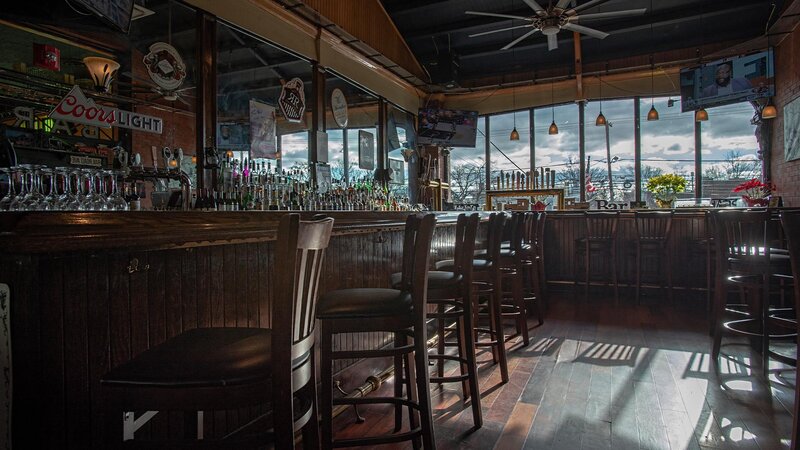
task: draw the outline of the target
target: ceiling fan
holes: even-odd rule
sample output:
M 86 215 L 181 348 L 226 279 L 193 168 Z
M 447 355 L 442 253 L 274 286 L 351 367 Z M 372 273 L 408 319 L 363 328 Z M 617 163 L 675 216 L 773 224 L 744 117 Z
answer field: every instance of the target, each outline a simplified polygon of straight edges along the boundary
M 133 82 L 129 83 L 119 81 L 120 84 L 131 86 L 134 94 L 156 94 L 149 97 L 142 97 L 148 101 L 164 100 L 171 102 L 178 101 L 188 106 L 192 106 L 185 98 L 193 99 L 194 95 L 190 94 L 189 91 L 194 90 L 195 86 L 184 87 L 172 90 L 163 88 L 147 80 L 144 80 L 134 76 L 130 71 L 121 72 L 122 76 L 129 78 Z
M 529 22 L 527 24 L 515 26 L 484 32 L 469 35 L 469 37 L 476 37 L 521 28 L 531 28 L 531 30 L 504 46 L 501 50 L 507 50 L 540 30 L 547 38 L 549 51 L 558 48 L 557 33 L 563 29 L 580 33 L 600 39 L 606 38 L 610 34 L 577 24 L 578 21 L 586 20 L 612 18 L 641 15 L 646 12 L 646 8 L 586 14 L 578 14 L 583 10 L 608 1 L 609 0 L 590 0 L 585 3 L 569 8 L 571 0 L 559 0 L 554 6 L 551 2 L 547 8 L 543 8 L 536 0 L 522 0 L 536 13 L 530 16 L 522 16 L 474 11 L 466 11 L 465 14 L 515 19 Z

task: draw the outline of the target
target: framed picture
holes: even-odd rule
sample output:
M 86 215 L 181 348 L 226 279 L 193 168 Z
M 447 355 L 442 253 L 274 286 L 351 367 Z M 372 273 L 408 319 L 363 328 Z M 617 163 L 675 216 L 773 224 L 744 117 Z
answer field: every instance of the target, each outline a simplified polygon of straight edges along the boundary
M 359 130 L 358 135 L 359 169 L 372 170 L 375 168 L 375 150 L 374 135 L 371 133 L 364 130 Z
M 785 161 L 800 159 L 800 96 L 786 104 L 783 111 L 784 115 L 784 149 Z

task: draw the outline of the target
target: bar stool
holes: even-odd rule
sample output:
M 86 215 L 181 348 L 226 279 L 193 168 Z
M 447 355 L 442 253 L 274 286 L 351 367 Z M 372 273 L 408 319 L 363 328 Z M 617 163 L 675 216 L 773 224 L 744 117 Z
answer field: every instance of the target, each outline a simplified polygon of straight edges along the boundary
M 545 228 L 547 215 L 545 211 L 542 211 L 531 214 L 535 216 L 535 221 L 529 231 L 528 242 L 532 250 L 531 257 L 535 258 L 536 266 L 536 270 L 538 275 L 536 278 L 537 282 L 535 295 L 540 299 L 546 310 L 549 306 L 546 294 L 548 290 L 545 273 L 544 244 Z
M 489 338 L 475 340 L 475 347 L 490 347 L 492 351 L 493 361 L 500 366 L 502 383 L 508 382 L 508 367 L 504 332 L 502 322 L 502 276 L 499 264 L 504 226 L 506 222 L 506 215 L 502 213 L 492 213 L 489 217 L 487 228 L 487 248 L 482 252 L 477 252 L 479 256 L 475 256 L 472 262 L 473 278 L 473 296 L 476 302 L 473 311 L 476 318 L 474 331 L 476 336 L 485 335 Z M 455 264 L 454 260 L 442 260 L 435 264 L 436 270 L 447 271 L 453 271 Z M 477 325 L 479 316 L 487 319 L 488 327 L 481 327 Z
M 658 272 L 665 272 L 669 290 L 669 301 L 673 299 L 672 267 L 670 253 L 667 248 L 670 238 L 672 225 L 673 211 L 635 211 L 634 216 L 636 228 L 636 301 L 640 300 L 643 254 L 652 254 L 656 256 Z M 663 291 L 663 278 L 660 277 L 660 286 Z
M 783 211 L 781 214 L 782 227 L 787 239 L 787 245 L 789 253 L 794 284 L 795 311 L 800 311 L 800 276 L 800 211 Z M 796 388 L 800 385 L 800 371 L 796 371 L 795 386 L 795 398 L 793 414 L 793 427 L 790 448 L 795 449 L 800 445 L 800 389 Z M 800 329 L 798 329 L 798 336 L 800 336 Z
M 775 315 L 780 311 L 770 307 L 770 288 L 776 277 L 785 277 L 791 272 L 789 255 L 784 251 L 772 248 L 768 231 L 772 216 L 768 210 L 747 210 L 745 211 L 715 211 L 713 218 L 715 230 L 714 238 L 717 244 L 717 264 L 714 315 L 716 323 L 712 350 L 712 356 L 715 360 L 719 355 L 723 333 L 728 332 L 753 338 L 759 340 L 765 376 L 768 368 L 768 361 L 771 357 L 787 364 L 793 364 L 794 360 L 769 350 L 769 339 L 793 338 L 795 333 L 770 334 L 770 327 L 776 322 Z M 752 293 L 752 303 L 727 304 L 728 287 L 732 283 L 741 287 L 743 293 Z M 726 315 L 736 315 L 736 320 L 725 320 Z
M 530 212 L 525 214 L 523 241 L 521 246 L 522 264 L 525 269 L 525 278 L 527 294 L 525 296 L 526 304 L 530 310 L 535 311 L 539 320 L 539 325 L 543 324 L 542 316 L 539 306 L 541 301 L 547 309 L 546 301 L 543 294 L 545 289 L 544 282 L 543 245 L 544 228 L 546 217 L 546 212 Z
M 425 448 L 435 449 L 435 444 L 429 387 L 426 317 L 427 303 L 428 264 L 432 237 L 436 221 L 434 214 L 408 216 L 405 228 L 400 289 L 376 288 L 359 288 L 336 290 L 323 295 L 318 303 L 317 316 L 320 322 L 321 375 L 322 383 L 321 408 L 322 422 L 322 448 L 368 446 L 413 440 L 416 446 L 421 438 Z M 338 359 L 380 358 L 388 356 L 394 357 L 395 381 L 395 397 L 333 398 L 332 361 Z M 396 425 L 399 421 L 401 406 L 408 406 L 410 427 L 406 432 L 397 431 L 390 435 L 334 440 L 332 429 L 332 405 L 389 403 L 396 406 Z M 333 350 L 333 337 L 336 333 L 391 332 L 395 334 L 394 346 L 388 349 L 362 350 Z M 408 398 L 399 398 L 403 383 L 397 381 L 404 369 Z M 420 426 L 416 417 L 416 411 L 420 416 Z M 409 334 L 414 344 L 408 344 Z
M 438 333 L 437 351 L 429 354 L 429 358 L 437 361 L 437 376 L 430 377 L 430 383 L 461 382 L 464 400 L 470 398 L 475 429 L 482 427 L 482 416 L 476 364 L 475 345 L 473 332 L 474 324 L 472 297 L 472 259 L 479 220 L 478 214 L 467 215 L 462 213 L 457 217 L 454 246 L 454 263 L 453 271 L 428 271 L 428 304 L 436 307 L 435 312 L 428 311 L 427 318 L 436 320 Z M 461 369 L 460 375 L 444 376 L 444 364 L 447 360 L 459 362 Z M 446 326 L 455 321 L 455 342 L 447 341 Z M 402 273 L 394 273 L 392 277 L 392 287 L 398 289 L 401 285 Z M 458 356 L 446 354 L 446 347 L 458 347 Z
M 584 298 L 588 300 L 588 295 L 591 272 L 591 254 L 598 253 L 606 258 L 611 276 L 614 292 L 615 301 L 618 302 L 617 260 L 616 255 L 619 213 L 618 211 L 584 211 L 585 235 L 575 240 L 576 255 L 575 262 L 575 285 L 578 285 L 579 262 L 583 259 L 584 263 Z
M 243 434 L 250 426 L 245 426 L 217 440 L 201 439 L 179 444 L 172 440 L 160 444 L 165 448 L 204 446 L 240 448 L 246 445 L 263 445 L 274 439 L 276 448 L 294 448 L 295 431 L 302 429 L 304 448 L 319 448 L 316 397 L 314 314 L 318 281 L 334 219 L 301 223 L 299 214 L 287 214 L 281 219 L 275 244 L 277 265 L 272 313 L 273 328 L 203 328 L 189 330 L 147 350 L 105 374 L 100 381 L 104 410 L 104 436 L 107 448 L 120 448 L 125 437 L 126 445 L 153 448 L 154 442 L 133 440 L 133 412 L 183 411 L 187 428 L 185 438 L 192 439 L 203 433 L 197 427 L 196 411 L 229 410 L 270 403 L 281 410 L 272 416 L 274 433 Z
M 524 260 L 524 245 L 523 241 L 525 234 L 526 214 L 521 212 L 515 212 L 506 223 L 507 227 L 510 231 L 509 236 L 509 245 L 507 249 L 500 249 L 499 268 L 501 275 L 501 287 L 503 294 L 502 312 L 501 317 L 514 320 L 517 331 L 517 335 L 521 335 L 526 348 L 529 344 L 529 334 L 527 326 L 527 307 L 524 292 L 524 281 L 526 270 L 526 262 L 532 267 L 532 261 Z M 535 298 L 531 297 L 526 298 L 535 305 Z M 542 324 L 542 316 L 538 314 L 539 324 Z M 505 288 L 506 283 L 510 288 L 507 295 Z

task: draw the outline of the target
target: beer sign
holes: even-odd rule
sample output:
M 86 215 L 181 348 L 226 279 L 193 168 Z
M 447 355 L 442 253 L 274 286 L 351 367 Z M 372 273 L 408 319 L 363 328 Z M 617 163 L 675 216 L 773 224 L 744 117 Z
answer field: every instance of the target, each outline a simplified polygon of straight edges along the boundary
M 302 80 L 298 78 L 294 78 L 283 85 L 278 102 L 280 109 L 287 121 L 297 123 L 302 121 L 305 110 L 304 86 Z
M 78 86 L 74 86 L 69 92 L 56 106 L 50 113 L 49 117 L 75 123 L 103 128 L 109 128 L 113 126 L 158 134 L 162 134 L 163 124 L 163 119 L 103 105 L 97 105 L 93 99 L 87 98 Z

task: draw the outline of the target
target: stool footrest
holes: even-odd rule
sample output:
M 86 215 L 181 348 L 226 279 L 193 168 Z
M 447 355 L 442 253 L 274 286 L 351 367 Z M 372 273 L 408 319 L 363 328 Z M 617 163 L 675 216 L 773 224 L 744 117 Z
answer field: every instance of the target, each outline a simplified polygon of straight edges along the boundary
M 361 446 L 373 446 L 407 441 L 422 435 L 421 427 L 417 427 L 408 431 L 400 433 L 396 433 L 386 436 L 378 436 L 362 437 L 351 439 L 334 440 L 332 443 L 334 448 L 339 448 Z
M 412 352 L 414 351 L 414 345 L 412 344 L 385 349 L 365 350 L 356 350 L 338 351 L 332 352 L 332 359 L 352 359 L 375 358 L 400 355 Z

